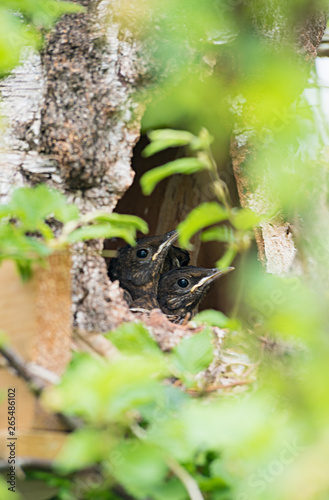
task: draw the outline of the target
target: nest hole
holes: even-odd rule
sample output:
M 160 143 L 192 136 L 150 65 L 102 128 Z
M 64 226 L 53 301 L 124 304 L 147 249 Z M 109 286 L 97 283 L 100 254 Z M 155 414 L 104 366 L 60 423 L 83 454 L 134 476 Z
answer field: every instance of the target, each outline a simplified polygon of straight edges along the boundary
M 140 179 L 145 172 L 151 169 L 183 156 L 184 152 L 182 148 L 172 148 L 148 158 L 142 157 L 142 152 L 148 143 L 147 137 L 142 135 L 134 149 L 132 160 L 132 167 L 135 173 L 134 181 L 117 205 L 115 213 L 135 215 L 145 220 L 149 227 L 149 236 L 165 233 L 176 228 L 181 221 L 185 218 L 190 211 L 201 203 L 215 200 L 211 188 L 209 176 L 206 172 L 186 176 L 182 175 L 175 175 L 160 182 L 150 196 L 143 195 L 140 185 Z M 208 294 L 200 305 L 200 310 L 212 308 L 228 314 L 233 304 L 231 290 L 232 274 L 228 274 L 213 283 Z M 215 267 L 215 263 L 223 254 L 225 250 L 224 244 L 217 242 L 201 242 L 197 234 L 192 240 L 195 249 L 190 251 L 190 264 L 210 268 Z M 228 153 L 226 159 L 220 166 L 220 175 L 226 183 L 230 192 L 233 205 L 239 204 L 236 185 Z M 124 240 L 113 238 L 104 242 L 104 250 L 116 250 L 125 245 Z M 232 264 L 238 267 L 238 261 Z M 144 237 L 140 233 L 137 237 Z

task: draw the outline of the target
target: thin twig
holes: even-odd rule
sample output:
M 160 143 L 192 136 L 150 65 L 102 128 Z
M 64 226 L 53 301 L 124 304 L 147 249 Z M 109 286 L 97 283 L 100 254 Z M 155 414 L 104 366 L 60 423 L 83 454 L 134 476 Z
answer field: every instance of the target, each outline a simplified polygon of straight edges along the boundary
M 52 460 L 45 460 L 27 457 L 28 458 L 17 458 L 16 456 L 15 463 L 16 467 L 21 468 L 33 468 L 45 471 L 51 471 L 53 467 L 54 464 Z M 0 463 L 0 471 L 3 471 L 9 468 L 8 463 L 9 462 L 5 460 L 1 460 Z
M 191 500 L 204 500 L 204 498 L 195 479 L 184 469 L 181 465 L 171 458 L 167 458 L 167 464 L 170 469 L 184 485 L 188 493 Z
M 16 458 L 15 464 L 17 468 L 24 469 L 35 469 L 52 472 L 55 471 L 56 473 L 56 465 L 54 461 L 50 460 L 46 460 L 31 458 Z M 115 485 L 110 488 L 115 494 L 124 500 L 136 500 L 132 496 L 127 493 L 121 485 Z M 6 471 L 9 467 L 8 462 L 4 460 L 0 460 L 0 471 Z M 90 468 L 84 470 L 80 470 L 79 472 L 80 476 L 81 474 L 90 472 Z
M 26 381 L 29 388 L 38 398 L 47 386 L 44 380 L 34 374 L 32 370 L 30 370 L 25 360 L 11 348 L 2 345 L 0 348 L 0 353 L 7 361 L 12 368 L 14 368 L 18 375 Z M 55 414 L 65 423 L 69 430 L 73 431 L 74 430 L 81 427 L 81 422 L 78 418 L 71 417 L 59 412 Z
M 39 396 L 46 386 L 43 380 L 32 373 L 27 366 L 27 364 L 23 358 L 12 349 L 6 346 L 0 346 L 0 352 L 2 355 L 8 362 L 11 367 L 14 368 L 18 375 L 26 381 L 33 393 Z

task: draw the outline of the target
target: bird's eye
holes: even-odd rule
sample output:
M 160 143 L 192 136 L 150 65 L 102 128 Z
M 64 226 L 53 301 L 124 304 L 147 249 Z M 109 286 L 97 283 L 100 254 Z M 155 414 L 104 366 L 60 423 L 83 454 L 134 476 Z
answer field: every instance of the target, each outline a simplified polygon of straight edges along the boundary
M 181 288 L 185 288 L 187 287 L 189 283 L 187 279 L 183 278 L 182 278 L 178 280 L 177 283 Z
M 139 249 L 136 253 L 137 257 L 143 259 L 147 257 L 148 255 L 148 250 L 144 249 Z

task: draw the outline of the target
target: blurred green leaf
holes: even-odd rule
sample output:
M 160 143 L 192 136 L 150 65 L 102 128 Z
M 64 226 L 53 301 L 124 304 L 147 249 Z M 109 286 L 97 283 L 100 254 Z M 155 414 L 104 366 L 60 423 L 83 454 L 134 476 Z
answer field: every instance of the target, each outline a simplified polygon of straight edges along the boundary
M 91 225 L 79 228 L 69 234 L 66 238 L 69 243 L 75 243 L 80 241 L 103 238 L 110 238 L 115 237 L 124 239 L 127 243 L 133 246 L 135 245 L 135 236 L 134 231 L 130 230 L 127 228 L 122 228 L 110 225 L 111 224 L 103 224 Z
M 168 468 L 165 462 L 163 454 L 156 446 L 142 441 L 132 440 L 127 440 L 118 444 L 112 455 L 116 458 L 112 460 L 110 454 L 110 463 L 114 476 L 118 481 L 130 493 L 141 499 L 146 498 L 153 486 L 156 486 L 163 481 L 167 472 Z
M 9 223 L 2 225 L 0 222 L 0 259 L 10 259 L 16 261 L 21 261 L 22 265 L 24 261 L 29 262 L 48 256 L 51 252 L 50 248 L 42 241 L 32 237 L 26 236 L 19 227 Z
M 205 323 L 211 326 L 216 326 L 220 328 L 224 328 L 237 329 L 240 325 L 239 321 L 235 319 L 231 319 L 221 312 L 213 309 L 209 309 L 201 312 L 196 315 L 192 320 L 198 323 Z
M 201 332 L 187 339 L 182 340 L 173 350 L 171 358 L 177 369 L 182 373 L 187 372 L 190 374 L 195 375 L 209 366 L 213 358 L 213 353 L 212 336 L 209 330 L 206 328 Z
M 198 447 L 202 450 L 206 449 L 219 450 L 223 447 L 229 447 L 231 453 L 233 453 L 233 449 L 241 448 L 249 441 L 250 437 L 258 433 L 261 427 L 268 420 L 267 413 L 269 411 L 268 402 L 257 397 L 251 398 L 246 399 L 232 400 L 226 400 L 224 404 L 219 401 L 214 401 L 206 405 L 198 404 L 198 401 L 191 401 L 190 404 L 183 408 L 180 417 L 186 428 L 187 435 L 189 440 L 193 446 Z
M 147 134 L 149 138 L 152 142 L 156 141 L 167 140 L 176 140 L 180 142 L 182 141 L 186 144 L 193 141 L 196 137 L 191 133 L 187 131 L 183 130 L 163 129 L 160 129 L 151 131 Z
M 16 486 L 14 492 L 13 491 L 9 491 L 8 488 L 12 486 L 7 483 L 8 478 L 2 475 L 0 475 L 0 496 L 2 500 L 12 500 L 14 494 L 15 499 L 20 500 L 22 499 L 21 493 L 17 490 Z
M 236 229 L 244 231 L 250 230 L 254 228 L 254 227 L 258 225 L 262 218 L 263 217 L 258 214 L 247 208 L 243 208 L 236 211 L 232 219 L 232 223 Z
M 54 211 L 54 217 L 59 221 L 65 224 L 66 223 L 68 222 L 79 218 L 80 214 L 79 210 L 77 206 L 72 204 L 67 204 L 66 200 L 65 199 L 65 203 L 61 204 Z
M 179 233 L 179 243 L 185 248 L 189 246 L 189 242 L 193 235 L 205 227 L 228 219 L 228 215 L 227 210 L 217 203 L 215 202 L 201 204 L 190 212 L 184 221 L 180 223 L 177 229 Z
M 213 227 L 203 232 L 201 236 L 201 240 L 205 242 L 212 241 L 228 242 L 232 243 L 236 241 L 235 235 L 233 230 L 230 226 L 223 225 L 218 227 Z
M 229 245 L 223 256 L 216 262 L 216 268 L 217 266 L 220 270 L 221 269 L 231 266 L 232 263 L 236 256 L 238 252 L 238 249 L 236 244 L 229 244 Z
M 144 323 L 136 322 L 133 323 L 130 322 L 122 324 L 114 331 L 108 333 L 107 336 L 112 343 L 123 353 L 141 354 L 151 352 L 163 355 L 158 345 L 151 337 L 149 332 L 143 324 Z
M 218 492 L 220 490 L 224 490 L 227 492 L 228 486 L 226 482 L 220 477 L 211 477 L 211 478 L 199 476 L 197 479 L 198 479 L 198 483 L 203 493 L 204 492 L 210 492 L 214 491 Z
M 9 205 L 13 217 L 18 217 L 22 223 L 25 230 L 35 230 L 39 223 L 48 217 L 54 214 L 55 210 L 59 210 L 67 204 L 65 197 L 58 192 L 53 190 L 51 190 L 44 185 L 40 184 L 34 188 L 19 188 L 14 191 Z
M 114 226 L 121 228 L 126 228 L 131 229 L 133 228 L 144 233 L 144 234 L 148 232 L 148 225 L 144 220 L 139 217 L 132 215 L 121 214 L 115 213 L 110 213 L 95 211 L 97 212 L 89 214 L 90 219 L 99 222 L 108 222 Z
M 41 29 L 49 29 L 62 14 L 73 12 L 80 12 L 84 10 L 84 7 L 76 3 L 53 0 L 2 0 L 0 11 L 0 74 L 6 74 L 12 70 L 19 62 L 22 54 L 22 50 L 26 47 L 40 48 L 42 37 Z
M 195 448 L 190 443 L 186 435 L 184 425 L 176 417 L 176 413 L 172 411 L 172 414 L 166 414 L 160 417 L 159 422 L 155 419 L 147 433 L 147 438 L 149 442 L 153 443 L 165 451 L 168 456 L 172 456 L 176 459 L 182 462 L 186 462 L 193 461 L 195 452 Z
M 152 499 L 157 500 L 188 500 L 187 492 L 185 488 L 182 484 L 176 477 L 172 477 L 164 482 L 157 485 L 152 488 Z
M 2 330 L 0 330 L 0 347 L 4 346 L 9 343 L 9 338 L 6 332 Z
M 48 391 L 44 401 L 53 409 L 65 411 L 70 414 L 74 413 L 85 418 L 89 421 L 100 424 L 107 422 L 130 422 L 134 417 L 134 411 L 139 407 L 148 403 L 156 401 L 157 397 L 163 398 L 161 386 L 158 380 L 170 374 L 169 368 L 162 357 L 157 354 L 153 356 L 149 352 L 148 356 L 131 355 L 114 359 L 111 363 L 94 359 L 88 356 L 80 356 L 72 365 L 58 387 Z
M 104 430 L 87 428 L 83 428 L 75 431 L 68 436 L 62 449 L 56 460 L 56 468 L 62 472 L 70 472 L 85 468 L 103 460 L 108 457 L 110 450 L 116 445 L 116 439 L 108 431 Z
M 189 144 L 197 138 L 189 132 L 185 131 L 169 129 L 160 129 L 152 131 L 147 134 L 151 142 L 143 151 L 143 156 L 148 157 L 154 154 L 170 147 L 176 147 L 183 146 Z
M 38 34 L 24 26 L 18 16 L 15 16 L 1 5 L 0 8 L 0 75 L 4 75 L 14 68 L 18 63 L 20 59 L 22 49 L 28 45 L 36 46 L 38 38 Z
M 186 175 L 198 172 L 205 169 L 207 167 L 204 162 L 197 158 L 181 158 L 168 163 L 162 166 L 153 169 L 149 171 L 144 174 L 140 181 L 143 193 L 146 195 L 150 195 L 153 191 L 156 185 L 162 180 L 172 175 L 177 174 L 182 174 Z

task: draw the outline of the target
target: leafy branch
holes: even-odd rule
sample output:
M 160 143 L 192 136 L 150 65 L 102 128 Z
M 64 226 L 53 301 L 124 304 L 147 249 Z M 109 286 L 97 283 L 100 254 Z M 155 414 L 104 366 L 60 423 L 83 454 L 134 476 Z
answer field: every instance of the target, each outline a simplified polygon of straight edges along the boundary
M 20 188 L 14 191 L 9 203 L 0 207 L 0 262 L 6 259 L 15 261 L 23 279 L 28 279 L 31 275 L 33 262 L 42 263 L 54 251 L 60 251 L 77 242 L 94 239 L 117 237 L 123 238 L 129 245 L 134 245 L 137 231 L 146 233 L 148 229 L 147 224 L 141 219 L 135 216 L 124 215 L 99 211 L 81 215 L 77 207 L 72 204 L 68 204 L 66 198 L 57 191 L 49 189 L 41 184 L 33 188 Z M 56 224 L 50 223 L 55 220 Z
M 198 136 L 186 131 L 167 129 L 151 131 L 148 135 L 151 142 L 144 150 L 144 156 L 150 156 L 169 147 L 188 147 L 194 156 L 178 159 L 146 172 L 141 180 L 141 186 L 144 194 L 149 195 L 160 181 L 174 174 L 182 174 L 187 175 L 207 170 L 210 178 L 212 191 L 217 201 L 204 203 L 192 210 L 185 219 L 178 226 L 180 244 L 184 247 L 191 248 L 190 239 L 198 232 L 209 226 L 213 226 L 204 231 L 201 236 L 202 241 L 217 241 L 226 243 L 226 250 L 223 256 L 217 261 L 216 265 L 221 268 L 229 266 L 238 253 L 248 249 L 253 238 L 252 230 L 260 223 L 262 218 L 249 209 L 233 207 L 231 201 L 227 186 L 218 173 L 218 168 L 211 151 L 212 137 L 204 127 Z M 231 225 L 215 225 L 225 221 Z

